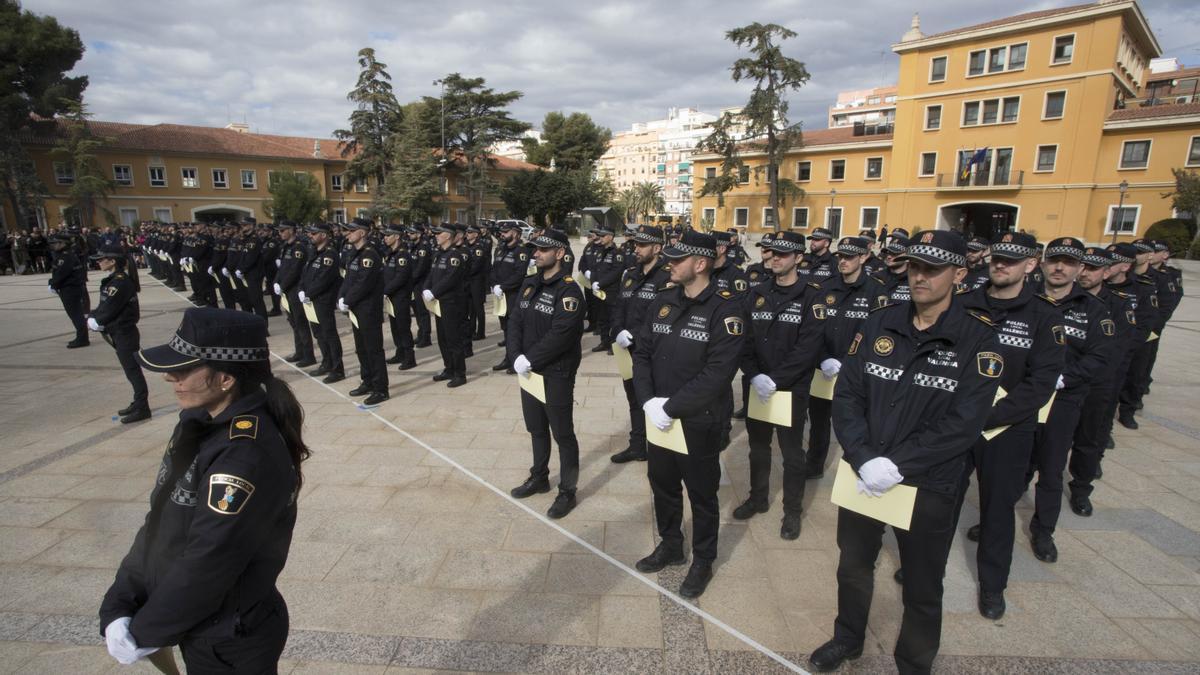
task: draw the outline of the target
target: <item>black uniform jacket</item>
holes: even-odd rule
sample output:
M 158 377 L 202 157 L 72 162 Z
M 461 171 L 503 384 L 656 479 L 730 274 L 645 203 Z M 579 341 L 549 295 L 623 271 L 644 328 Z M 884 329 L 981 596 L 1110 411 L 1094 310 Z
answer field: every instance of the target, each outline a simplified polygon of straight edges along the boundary
M 654 263 L 648 275 L 640 264 L 626 269 L 622 278 L 618 305 L 611 318 L 613 338 L 624 329 L 635 337 L 644 322 L 648 306 L 653 302 L 658 293 L 670 283 L 670 263 L 665 259 L 661 258 Z
M 339 295 L 360 320 L 369 317 L 379 321 L 382 314 L 383 280 L 383 266 L 379 254 L 371 245 L 364 245 L 361 249 L 353 250 L 352 257 L 346 267 L 346 275 L 341 284 Z
M 981 433 L 1006 365 L 999 352 L 995 327 L 986 316 L 968 313 L 956 297 L 947 311 L 927 331 L 920 331 L 912 324 L 913 304 L 892 305 L 872 312 L 851 345 L 837 381 L 832 411 L 834 429 L 847 461 L 857 470 L 873 458 L 886 457 L 897 465 L 905 484 L 953 496 L 961 481 L 965 456 Z
M 827 250 L 818 256 L 809 252 L 798 265 L 798 269 L 803 279 L 810 282 L 821 283 L 827 278 L 838 273 L 837 263 L 832 253 Z
M 506 341 L 507 359 L 510 364 L 520 355 L 524 355 L 530 362 L 534 372 L 545 375 L 572 376 L 580 364 L 584 316 L 586 312 L 582 290 L 572 277 L 564 270 L 547 280 L 540 273 L 528 278 L 520 291 L 515 310 L 510 316 Z
M 140 311 L 137 291 L 133 281 L 124 271 L 118 271 L 101 280 L 99 303 L 92 309 L 91 316 L 104 328 L 104 332 L 113 336 L 125 333 L 135 327 L 140 317 Z
M 337 250 L 328 242 L 324 249 L 318 250 L 314 249 L 303 272 L 301 287 L 307 297 L 317 300 L 336 299 L 334 296 L 340 287 L 340 269 Z
M 896 274 L 889 270 L 885 271 L 884 284 L 890 303 L 907 302 L 911 300 L 911 290 L 909 284 L 907 273 Z
M 727 258 L 724 265 L 713 270 L 712 277 L 719 291 L 729 291 L 739 297 L 743 296 L 749 289 L 746 272 L 735 265 L 733 261 Z
M 53 254 L 53 261 L 49 285 L 52 289 L 60 291 L 67 289 L 72 290 L 82 290 L 86 284 L 86 276 L 85 267 L 78 256 L 68 250 L 64 250 Z
M 780 286 L 773 279 L 750 290 L 746 300 L 749 317 L 740 368 L 749 379 L 764 373 L 775 383 L 778 390 L 796 392 L 806 397 L 814 371 L 821 361 L 821 346 L 824 334 L 825 310 L 813 286 L 799 280 L 788 286 Z
M 840 273 L 828 278 L 817 287 L 815 302 L 823 306 L 826 319 L 824 327 L 823 353 L 817 364 L 827 358 L 844 359 L 854 337 L 872 310 L 889 304 L 886 292 L 879 281 L 862 270 L 854 283 L 847 283 Z
M 665 413 L 675 419 L 702 418 L 704 423 L 709 423 L 726 408 L 725 404 L 731 396 L 730 385 L 740 363 L 745 334 L 746 319 L 741 303 L 731 291 L 719 291 L 714 280 L 694 298 L 686 297 L 682 286 L 674 286 L 660 292 L 650 306 L 640 332 L 635 333 L 634 366 L 634 386 L 639 405 L 653 398 L 666 396 Z
M 438 249 L 433 255 L 432 265 L 428 276 L 425 281 L 425 288 L 432 291 L 435 298 L 443 303 L 462 303 L 466 301 L 468 266 L 464 252 L 452 247 L 445 250 Z
M 232 638 L 282 601 L 274 584 L 286 561 L 296 517 L 296 474 L 283 439 L 267 409 L 264 393 L 257 392 L 238 399 L 213 420 L 203 408 L 184 410 L 167 447 L 150 500 L 150 510 L 100 607 L 101 630 L 118 617 L 131 616 L 130 632 L 140 647 L 158 647 L 178 644 L 184 636 Z
M 1135 279 L 1130 271 L 1124 282 L 1117 284 L 1106 282 L 1106 287 L 1110 289 L 1124 294 L 1130 301 L 1133 317 L 1131 322 L 1135 327 L 1135 334 L 1131 349 L 1146 341 L 1158 317 L 1158 311 L 1151 299 L 1155 294 L 1154 286 L 1142 280 Z
M 1134 300 L 1131 296 L 1104 285 L 1095 296 L 1108 308 L 1109 318 L 1101 322 L 1102 331 L 1110 338 L 1107 342 L 1109 346 L 1104 358 L 1106 365 L 1102 370 L 1093 388 L 1111 386 L 1120 364 L 1132 353 L 1137 333 L 1136 318 L 1134 308 Z
M 411 295 L 415 281 L 413 274 L 413 257 L 406 247 L 402 246 L 388 254 L 384 262 L 383 277 L 383 294 L 395 303 L 407 302 Z
M 503 246 L 497 247 L 494 260 L 491 269 L 491 284 L 501 286 L 502 291 L 506 293 L 512 293 L 519 290 L 526 275 L 528 267 L 528 258 L 525 248 L 518 242 L 510 246 Z
M 1081 401 L 1106 365 L 1105 359 L 1109 352 L 1111 338 L 1100 323 L 1109 318 L 1107 309 L 1101 301 L 1076 284 L 1066 297 L 1057 302 L 1062 315 L 1060 343 L 1065 343 L 1067 347 L 1063 368 L 1064 388 L 1058 394 L 1056 398 Z
M 1004 358 L 1005 367 L 999 383 L 1007 394 L 990 411 L 984 429 L 1025 422 L 1033 418 L 1055 390 L 1057 379 L 1064 369 L 1064 349 L 1056 340 L 1057 331 L 1061 330 L 1062 319 L 1056 303 L 1029 284 L 1024 284 L 1019 297 L 1009 300 L 1000 300 L 987 296 L 990 281 L 983 286 L 960 297 L 966 309 L 987 315 L 998 328 L 999 351 Z
M 289 242 L 282 245 L 279 253 L 281 262 L 276 277 L 276 281 L 285 293 L 290 293 L 296 290 L 309 258 L 310 251 L 308 244 L 296 238 Z M 297 311 L 300 309 L 295 307 L 293 311 Z
M 599 285 L 600 289 L 605 293 L 606 303 L 615 305 L 618 300 L 618 284 L 620 283 L 625 266 L 625 259 L 621 250 L 615 246 L 596 247 L 593 252 L 594 257 L 591 269 L 592 276 L 591 281 Z

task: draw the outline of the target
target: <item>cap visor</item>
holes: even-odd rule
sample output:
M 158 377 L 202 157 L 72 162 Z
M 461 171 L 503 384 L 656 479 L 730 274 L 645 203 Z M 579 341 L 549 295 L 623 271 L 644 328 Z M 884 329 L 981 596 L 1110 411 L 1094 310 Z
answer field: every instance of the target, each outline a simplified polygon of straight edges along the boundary
M 136 355 L 137 360 L 144 369 L 154 372 L 170 372 L 194 367 L 202 364 L 202 359 L 183 354 L 173 349 L 168 345 L 159 345 L 148 349 L 140 350 Z

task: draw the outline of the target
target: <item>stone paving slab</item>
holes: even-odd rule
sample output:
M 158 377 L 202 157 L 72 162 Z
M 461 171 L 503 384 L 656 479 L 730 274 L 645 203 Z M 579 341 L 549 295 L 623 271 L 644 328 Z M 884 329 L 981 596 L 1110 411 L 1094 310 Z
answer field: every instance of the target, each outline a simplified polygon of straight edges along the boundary
M 290 605 L 292 631 L 281 673 L 512 672 L 782 672 L 786 669 L 733 631 L 802 667 L 809 652 L 829 637 L 836 608 L 836 512 L 828 500 L 833 474 L 809 484 L 802 537 L 793 543 L 778 538 L 780 468 L 776 462 L 771 511 L 746 523 L 733 521 L 729 512 L 745 497 L 748 472 L 744 427 L 735 423 L 732 447 L 722 456 L 728 482 L 720 490 L 723 519 L 716 578 L 696 607 L 715 621 L 702 618 L 662 592 L 678 589 L 684 569 L 636 578 L 626 568 L 654 546 L 653 515 L 644 464 L 612 465 L 607 456 L 624 447 L 628 431 L 624 394 L 611 357 L 586 351 L 596 340 L 588 336 L 574 398 L 581 456 L 580 507 L 554 527 L 502 496 L 529 470 L 530 450 L 514 378 L 489 370 L 500 357 L 496 322 L 489 317 L 488 339 L 477 343 L 468 386 L 450 391 L 428 379 L 441 368 L 436 348 L 419 350 L 416 370 L 390 372 L 392 400 L 366 412 L 344 395 L 358 383 L 348 324 L 341 327 L 350 378 L 330 388 L 278 360 L 272 365 L 306 407 L 306 439 L 313 445 L 291 555 L 279 585 Z M 1191 412 L 1200 404 L 1200 364 L 1187 356 L 1200 348 L 1200 301 L 1188 297 L 1163 339 L 1154 385 L 1136 432 L 1119 428 L 1095 494 L 1096 515 L 1084 520 L 1064 509 L 1059 535 L 1060 562 L 1050 566 L 1033 559 L 1024 530 L 1032 502 L 1021 502 L 1008 613 L 1000 622 L 985 622 L 975 611 L 974 544 L 957 538 L 948 567 L 940 672 L 1196 673 L 1200 655 L 1200 423 Z M 115 423 L 113 412 L 128 392 L 110 347 L 97 340 L 90 348 L 66 351 L 69 323 L 41 277 L 0 277 L 0 422 L 0 672 L 153 672 L 144 665 L 120 671 L 101 647 L 95 610 L 143 515 L 158 461 L 178 411 L 167 384 L 150 377 L 154 419 L 128 428 Z M 880 559 L 866 654 L 849 672 L 888 672 L 901 613 L 894 541 L 888 536 Z M 187 304 L 176 294 L 148 279 L 142 294 L 142 335 L 147 344 L 169 337 Z M 285 322 L 271 319 L 275 354 L 291 352 Z M 978 518 L 973 489 L 961 518 L 963 530 Z M 537 495 L 523 505 L 544 514 L 554 495 Z M 1200 267 L 1187 267 L 1185 286 L 1200 284 Z

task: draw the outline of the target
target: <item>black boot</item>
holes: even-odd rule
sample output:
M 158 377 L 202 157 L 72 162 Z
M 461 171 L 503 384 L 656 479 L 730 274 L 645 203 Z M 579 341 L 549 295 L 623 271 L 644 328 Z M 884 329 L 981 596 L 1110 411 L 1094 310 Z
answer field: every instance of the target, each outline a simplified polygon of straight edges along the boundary
M 452 378 L 452 374 L 448 370 L 444 370 L 432 376 L 432 381 L 439 382 L 449 380 Z
M 363 401 L 363 405 L 368 406 L 372 406 L 377 405 L 389 399 L 390 395 L 386 392 L 374 392 Z
M 787 540 L 795 540 L 800 536 L 801 528 L 801 513 L 785 513 L 782 520 L 780 534 L 781 538 Z
M 1032 547 L 1035 557 L 1042 562 L 1053 563 L 1057 562 L 1058 554 L 1057 549 L 1052 537 L 1048 534 L 1043 536 L 1035 536 L 1032 541 Z
M 343 369 L 336 369 L 329 371 L 322 381 L 327 384 L 339 382 L 345 379 L 345 375 Z
M 501 371 L 506 370 L 510 368 L 510 364 L 508 363 L 507 358 L 492 367 L 492 371 Z
M 401 351 L 397 350 L 394 356 L 389 358 L 384 361 L 388 364 L 398 364 L 402 362 L 403 357 Z
M 317 362 L 313 355 L 307 355 L 298 360 L 294 365 L 299 368 L 305 368 L 316 364 Z
M 128 424 L 146 420 L 151 418 L 151 412 L 149 406 L 142 406 L 121 417 L 120 422 L 123 424 Z
M 711 561 L 694 560 L 679 590 L 679 595 L 687 599 L 694 599 L 703 594 L 713 575 Z
M 979 594 L 978 607 L 981 615 L 985 618 L 991 620 L 998 620 L 1003 617 L 1006 610 L 1006 604 L 1004 599 L 1003 592 L 989 592 L 980 590 Z
M 547 513 L 548 517 L 552 519 L 559 519 L 569 514 L 575 507 L 577 503 L 574 491 L 560 491 Z
M 284 360 L 289 363 L 294 363 L 300 361 L 301 357 L 295 353 L 289 355 L 284 357 Z
M 645 573 L 655 573 L 669 566 L 684 565 L 687 561 L 687 555 L 681 550 L 674 549 L 665 542 L 660 542 L 651 554 L 637 561 L 635 566 L 638 571 Z
M 511 496 L 518 499 L 523 499 L 534 494 L 545 493 L 550 491 L 550 485 L 548 479 L 544 478 L 530 477 L 523 483 L 510 491 Z
M 413 350 L 407 350 L 404 354 L 399 367 L 399 370 L 403 371 L 415 368 L 417 364 Z
M 745 419 L 747 414 L 747 409 L 745 405 L 733 413 L 732 418 L 740 420 Z
M 619 464 L 634 461 L 647 461 L 647 456 L 645 450 L 631 447 L 611 456 L 610 459 L 613 463 Z
M 828 672 L 838 669 L 845 661 L 858 659 L 862 654 L 863 649 L 861 645 L 856 647 L 837 640 L 830 640 L 813 652 L 809 659 L 814 671 L 819 672 Z
M 751 498 L 749 498 L 736 508 L 735 508 L 732 515 L 735 519 L 742 520 L 746 520 L 759 513 L 763 513 L 767 512 L 769 508 L 768 504 L 758 502 Z

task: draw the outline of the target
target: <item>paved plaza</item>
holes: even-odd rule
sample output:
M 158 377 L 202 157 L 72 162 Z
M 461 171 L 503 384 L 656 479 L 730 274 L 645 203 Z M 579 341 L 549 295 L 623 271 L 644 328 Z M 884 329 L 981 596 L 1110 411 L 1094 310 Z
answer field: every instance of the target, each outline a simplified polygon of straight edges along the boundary
M 291 632 L 281 673 L 398 673 L 438 671 L 752 673 L 784 671 L 780 658 L 802 668 L 810 651 L 830 637 L 836 606 L 835 508 L 828 502 L 834 473 L 808 486 L 802 536 L 792 543 L 779 538 L 781 468 L 776 460 L 772 509 L 745 524 L 729 514 L 747 495 L 748 471 L 745 427 L 737 422 L 720 494 L 723 518 L 715 579 L 696 605 L 674 597 L 686 567 L 648 576 L 632 571 L 633 562 L 653 549 L 655 538 L 646 464 L 613 465 L 607 457 L 627 445 L 627 405 L 612 357 L 588 352 L 597 339 L 588 335 L 575 392 L 575 420 L 581 448 L 580 506 L 554 524 L 543 517 L 554 492 L 516 503 L 506 493 L 526 477 L 531 455 L 515 377 L 490 371 L 501 355 L 495 318 L 468 363 L 469 385 L 452 391 L 429 378 L 442 368 L 436 347 L 418 350 L 418 368 L 402 373 L 391 367 L 391 400 L 368 412 L 345 394 L 359 382 L 348 322 L 342 328 L 349 378 L 331 388 L 281 361 L 292 350 L 285 318 L 271 318 L 274 371 L 291 384 L 307 412 L 306 439 L 312 447 L 291 554 L 279 584 L 290 608 Z M 994 623 L 976 611 L 975 545 L 958 536 L 948 564 L 940 672 L 1196 673 L 1200 662 L 1200 360 L 1200 299 L 1185 297 L 1165 337 L 1139 431 L 1116 427 L 1117 450 L 1109 452 L 1094 496 L 1095 516 L 1081 519 L 1064 508 L 1058 533 L 1059 563 L 1046 565 L 1033 558 L 1025 532 L 1032 497 L 1023 499 L 1006 617 Z M 168 384 L 151 376 L 152 421 L 123 427 L 112 416 L 130 397 L 113 350 L 96 337 L 88 349 L 66 350 L 71 324 L 41 275 L 0 279 L 0 673 L 154 673 L 151 666 L 121 667 L 109 657 L 98 634 L 97 606 L 146 511 L 154 477 L 178 410 Z M 866 653 L 849 672 L 890 672 L 901 609 L 894 540 L 889 536 L 879 564 Z M 162 343 L 175 330 L 187 302 L 143 274 L 142 345 Z M 964 530 L 977 521 L 973 486 L 959 526 Z M 1184 263 L 1186 288 L 1200 289 L 1200 267 Z M 101 275 L 92 271 L 88 288 L 94 295 Z

